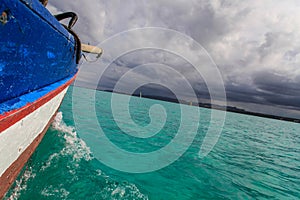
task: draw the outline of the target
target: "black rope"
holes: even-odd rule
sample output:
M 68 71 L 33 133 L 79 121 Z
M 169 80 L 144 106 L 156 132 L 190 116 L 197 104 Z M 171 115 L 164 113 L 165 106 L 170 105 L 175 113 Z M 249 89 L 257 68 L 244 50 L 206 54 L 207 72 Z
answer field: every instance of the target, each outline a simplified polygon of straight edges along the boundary
M 75 24 L 77 22 L 78 18 L 77 14 L 73 12 L 67 12 L 65 13 L 64 13 L 56 15 L 55 16 L 58 21 L 60 21 L 64 19 L 71 18 L 69 22 L 68 26 L 62 24 L 69 33 L 72 34 L 75 40 L 75 44 L 76 58 L 76 64 L 79 64 L 79 62 L 81 58 L 81 42 L 78 36 L 72 29 L 72 28 Z
M 64 13 L 56 15 L 55 16 L 58 21 L 60 21 L 64 19 L 71 18 L 69 22 L 68 27 L 69 29 L 73 28 L 73 27 L 77 21 L 78 19 L 78 17 L 76 13 L 72 12 L 68 12 Z
M 79 64 L 79 62 L 81 58 L 81 42 L 77 34 L 71 29 L 66 26 L 67 25 L 62 24 L 68 31 L 71 35 L 72 34 L 75 40 L 75 44 L 76 58 L 76 64 Z

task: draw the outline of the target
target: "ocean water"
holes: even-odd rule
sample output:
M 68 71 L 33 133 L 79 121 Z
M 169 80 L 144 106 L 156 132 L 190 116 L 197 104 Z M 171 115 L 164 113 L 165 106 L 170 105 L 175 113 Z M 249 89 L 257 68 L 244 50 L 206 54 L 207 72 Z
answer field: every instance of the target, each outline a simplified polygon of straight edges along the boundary
M 96 155 L 86 142 L 81 139 L 73 118 L 72 107 L 72 87 L 68 92 L 54 121 L 37 150 L 26 165 L 11 189 L 4 199 L 124 199 L 247 199 L 300 199 L 300 124 L 232 113 L 227 113 L 221 136 L 211 152 L 205 158 L 199 157 L 199 151 L 209 125 L 211 110 L 197 107 L 189 107 L 189 109 L 199 109 L 200 113 L 199 127 L 195 138 L 187 150 L 179 159 L 162 169 L 146 173 L 127 173 L 106 166 Z M 120 111 L 117 124 L 110 108 L 111 102 L 111 93 L 96 91 L 96 107 L 97 119 L 106 135 L 112 143 L 127 151 L 145 153 L 155 151 L 170 143 L 175 136 L 180 124 L 180 105 L 171 103 L 148 99 L 132 97 L 129 104 L 131 118 L 137 125 L 146 126 L 150 123 L 149 109 L 152 105 L 159 104 L 164 107 L 167 115 L 166 122 L 162 129 L 155 136 L 148 138 L 135 138 L 127 134 L 117 125 L 129 121 L 124 113 Z M 74 105 L 79 107 L 88 105 L 89 89 L 78 88 L 81 92 L 81 104 Z M 83 114 L 87 131 L 92 134 L 98 128 L 89 124 L 89 119 Z M 120 105 L 125 95 L 117 95 Z M 190 123 L 196 123 L 192 119 Z M 126 128 L 130 131 L 130 126 Z M 136 131 L 133 127 L 132 132 Z

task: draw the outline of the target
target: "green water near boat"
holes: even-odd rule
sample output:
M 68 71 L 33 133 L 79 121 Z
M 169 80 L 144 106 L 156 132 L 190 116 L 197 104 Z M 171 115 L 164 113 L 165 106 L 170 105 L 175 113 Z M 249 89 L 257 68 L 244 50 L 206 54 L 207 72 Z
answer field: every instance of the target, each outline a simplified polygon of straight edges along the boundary
M 188 149 L 179 159 L 163 169 L 147 173 L 126 173 L 111 168 L 105 165 L 93 155 L 93 151 L 78 135 L 72 113 L 72 90 L 69 90 L 55 120 L 37 150 L 29 161 L 5 198 L 10 199 L 130 199 L 252 199 L 300 199 L 300 124 L 232 113 L 227 113 L 221 136 L 212 151 L 204 158 L 199 157 L 199 150 L 210 122 L 210 116 L 211 110 L 202 108 L 190 107 L 190 109 L 200 109 L 200 119 L 197 135 Z M 133 152 L 150 152 L 161 148 L 169 143 L 176 134 L 180 123 L 180 105 L 156 100 L 132 97 L 129 105 L 131 117 L 138 125 L 145 126 L 150 123 L 149 109 L 152 105 L 159 104 L 163 106 L 167 114 L 166 124 L 160 132 L 153 137 L 145 139 L 132 137 L 122 131 L 114 120 L 110 107 L 111 101 L 111 93 L 96 91 L 96 107 L 98 121 L 108 138 L 116 145 L 123 149 Z M 86 95 L 91 90 L 80 88 L 82 96 L 82 103 L 87 102 Z M 89 126 L 87 118 L 85 126 L 91 134 L 97 127 Z M 118 119 L 126 123 L 126 117 L 120 116 Z M 125 95 L 118 95 L 118 98 L 121 102 Z

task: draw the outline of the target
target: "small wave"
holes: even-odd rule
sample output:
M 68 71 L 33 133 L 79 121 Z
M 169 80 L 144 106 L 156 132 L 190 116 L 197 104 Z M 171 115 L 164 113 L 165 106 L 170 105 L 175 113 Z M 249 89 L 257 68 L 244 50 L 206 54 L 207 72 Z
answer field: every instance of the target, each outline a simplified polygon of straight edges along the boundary
M 33 173 L 32 167 L 30 167 L 26 169 L 21 177 L 17 180 L 16 181 L 15 186 L 13 190 L 11 195 L 9 196 L 8 200 L 16 200 L 20 198 L 21 192 L 27 189 L 27 184 L 28 180 L 35 177 L 36 175 L 37 174 Z
M 52 129 L 59 131 L 61 137 L 63 137 L 65 141 L 65 145 L 61 151 L 57 153 L 52 154 L 48 159 L 45 166 L 42 168 L 45 169 L 49 167 L 49 166 L 62 156 L 72 156 L 74 162 L 68 163 L 76 168 L 71 167 L 69 172 L 75 176 L 73 181 L 77 181 L 76 171 L 80 164 L 79 162 L 83 159 L 83 160 L 88 161 L 93 159 L 90 149 L 83 140 L 78 137 L 75 128 L 66 124 L 63 120 L 63 112 L 58 112 L 52 124 Z M 96 171 L 96 175 L 100 176 L 106 180 L 106 186 L 101 190 L 100 195 L 102 199 L 148 199 L 148 197 L 140 192 L 140 190 L 133 184 L 125 182 L 119 183 L 113 180 L 99 169 Z M 61 195 L 59 198 L 64 199 L 68 197 L 69 193 L 67 190 L 63 189 L 63 186 L 59 187 L 49 186 L 42 190 L 41 194 L 46 197 L 57 197 Z
M 122 183 L 120 184 L 116 182 L 112 184 L 110 184 L 105 188 L 104 188 L 102 197 L 105 199 L 111 199 L 115 200 L 122 199 L 137 199 L 148 200 L 148 197 L 140 192 L 140 191 L 136 186 L 136 185 L 128 183 Z
M 70 193 L 71 192 L 67 191 L 65 188 L 55 188 L 52 186 L 50 186 L 42 190 L 41 195 L 46 196 L 44 197 L 56 196 L 54 197 L 59 197 L 61 199 L 66 199 Z
M 50 156 L 44 166 L 42 166 L 41 171 L 45 171 L 46 169 L 50 167 L 54 159 L 58 158 L 59 156 L 59 154 L 57 153 L 55 153 L 51 155 Z
M 62 112 L 58 112 L 52 124 L 52 128 L 64 134 L 63 136 L 66 142 L 65 146 L 60 153 L 60 154 L 65 155 L 71 155 L 73 156 L 73 160 L 78 162 L 82 159 L 88 161 L 92 159 L 92 157 L 90 149 L 82 139 L 78 138 L 77 134 L 74 127 L 72 126 L 68 126 L 63 120 L 63 116 Z

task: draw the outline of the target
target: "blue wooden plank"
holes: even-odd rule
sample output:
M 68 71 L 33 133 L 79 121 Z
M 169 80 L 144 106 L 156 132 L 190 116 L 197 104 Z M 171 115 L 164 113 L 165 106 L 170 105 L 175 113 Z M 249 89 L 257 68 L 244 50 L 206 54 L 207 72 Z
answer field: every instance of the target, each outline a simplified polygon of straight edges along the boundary
M 3 24 L 0 23 L 0 103 L 14 98 L 24 94 L 54 83 L 67 77 L 77 72 L 75 48 L 72 35 L 72 42 L 68 38 L 51 25 L 43 18 L 22 1 L 14 0 L 0 0 L 0 13 L 6 12 L 8 16 L 7 23 Z M 34 3 L 30 6 L 34 9 Z M 40 9 L 46 9 L 42 7 Z
M 10 111 L 19 109 L 25 106 L 29 103 L 33 103 L 45 95 L 63 85 L 73 78 L 71 77 L 69 77 L 67 78 L 50 85 L 26 94 L 20 96 L 10 100 L 0 103 L 0 115 Z
M 21 2 L 22 2 L 27 6 L 33 11 L 36 13 L 43 19 L 49 23 L 49 25 L 53 26 L 56 29 L 61 33 L 65 35 L 68 38 L 70 38 L 68 31 L 63 27 L 61 25 L 51 13 L 46 9 L 45 8 L 38 0 L 21 0 Z

